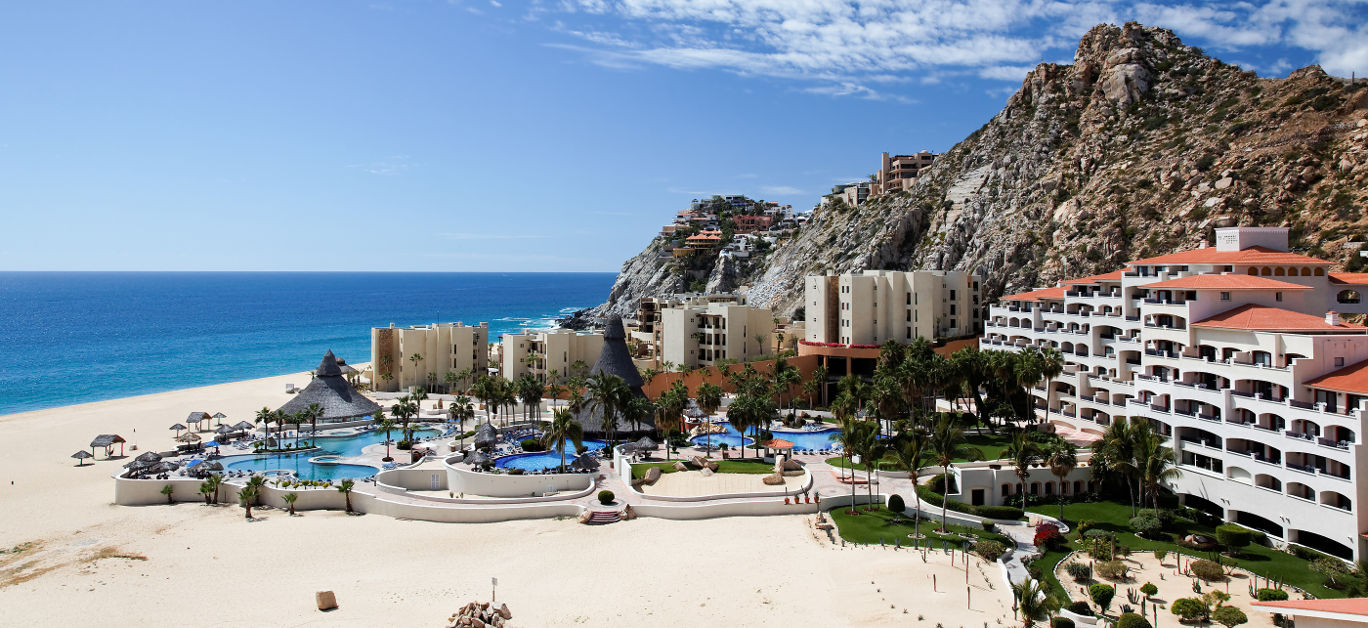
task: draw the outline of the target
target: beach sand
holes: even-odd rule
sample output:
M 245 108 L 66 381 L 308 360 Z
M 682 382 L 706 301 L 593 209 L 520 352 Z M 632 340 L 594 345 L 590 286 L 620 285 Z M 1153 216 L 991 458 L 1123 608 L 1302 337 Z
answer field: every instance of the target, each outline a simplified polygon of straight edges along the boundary
M 0 417 L 0 513 L 0 604 L 6 624 L 365 625 L 442 625 L 466 601 L 490 599 L 490 577 L 499 578 L 498 601 L 508 603 L 518 626 L 632 626 L 700 620 L 728 625 L 913 625 L 973 628 L 1013 624 L 1008 593 L 995 566 L 971 559 L 972 610 L 965 610 L 965 575 L 962 564 L 933 552 L 925 563 L 917 552 L 835 546 L 813 532 L 810 517 L 793 516 L 674 521 L 646 518 L 604 526 L 586 526 L 567 520 L 518 521 L 489 524 L 444 524 L 311 510 L 293 518 L 281 511 L 256 508 L 257 521 L 247 522 L 240 507 L 184 503 L 171 506 L 112 506 L 112 475 L 126 459 L 77 467 L 69 456 L 101 432 L 119 433 L 144 450 L 170 448 L 173 434 L 166 428 L 193 411 L 224 412 L 234 421 L 249 420 L 256 409 L 286 402 L 285 382 L 303 386 L 309 377 L 303 373 Z M 341 608 L 325 614 L 314 609 L 315 591 L 335 590 Z

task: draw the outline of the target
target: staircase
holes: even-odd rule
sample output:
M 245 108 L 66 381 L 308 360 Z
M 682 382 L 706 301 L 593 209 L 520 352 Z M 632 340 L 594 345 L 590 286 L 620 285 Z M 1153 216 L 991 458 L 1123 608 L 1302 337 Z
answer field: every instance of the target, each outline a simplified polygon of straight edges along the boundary
M 591 511 L 591 513 L 585 523 L 591 525 L 604 525 L 614 523 L 620 521 L 621 517 L 619 511 L 599 510 Z

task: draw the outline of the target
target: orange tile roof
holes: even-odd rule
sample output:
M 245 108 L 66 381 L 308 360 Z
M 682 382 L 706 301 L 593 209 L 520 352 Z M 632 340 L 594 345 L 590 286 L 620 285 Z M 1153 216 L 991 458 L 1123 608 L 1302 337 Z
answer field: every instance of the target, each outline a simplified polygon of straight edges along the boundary
M 1368 394 L 1368 359 L 1307 381 L 1305 385 L 1329 390 L 1359 394 Z
M 1246 304 L 1192 324 L 1196 327 L 1235 329 L 1253 331 L 1285 331 L 1289 332 L 1308 331 L 1364 331 L 1365 327 L 1342 322 L 1336 325 L 1330 325 L 1321 317 L 1274 307 L 1251 304 Z
M 1227 290 L 1311 290 L 1311 287 L 1263 277 L 1239 274 L 1203 274 L 1147 284 L 1143 287 L 1150 289 L 1169 289 L 1192 290 L 1214 289 Z
M 1236 251 L 1219 251 L 1215 247 L 1201 248 L 1128 262 L 1128 265 L 1162 265 L 1185 264 L 1257 265 L 1268 264 L 1282 265 L 1289 264 L 1318 265 L 1333 265 L 1331 262 L 1285 251 L 1280 251 L 1260 246 L 1256 246 Z
M 1037 301 L 1043 299 L 1063 299 L 1067 288 L 1062 287 L 1045 288 L 1002 297 L 1001 300 L 1022 301 Z
M 1270 612 L 1274 612 L 1278 609 L 1296 610 L 1351 615 L 1368 616 L 1368 598 L 1357 598 L 1305 600 L 1264 601 L 1257 601 L 1252 604 L 1256 608 Z
M 1332 272 L 1329 275 L 1331 283 L 1336 283 L 1358 285 L 1368 285 L 1368 273 Z
M 794 443 L 790 441 L 776 438 L 769 441 L 763 444 L 764 447 L 772 449 L 791 449 L 794 447 Z
M 1121 281 L 1123 270 L 1117 270 L 1108 273 L 1090 276 L 1062 282 L 1066 284 L 1079 285 L 1089 285 L 1098 283 L 1104 281 Z

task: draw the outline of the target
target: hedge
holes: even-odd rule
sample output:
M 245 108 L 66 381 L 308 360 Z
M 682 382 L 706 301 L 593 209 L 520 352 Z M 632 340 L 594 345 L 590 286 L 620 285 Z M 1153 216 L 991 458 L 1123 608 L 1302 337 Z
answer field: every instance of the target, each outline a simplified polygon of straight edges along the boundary
M 1122 613 L 1115 624 L 1115 628 L 1152 628 L 1150 623 L 1142 616 L 1132 612 Z

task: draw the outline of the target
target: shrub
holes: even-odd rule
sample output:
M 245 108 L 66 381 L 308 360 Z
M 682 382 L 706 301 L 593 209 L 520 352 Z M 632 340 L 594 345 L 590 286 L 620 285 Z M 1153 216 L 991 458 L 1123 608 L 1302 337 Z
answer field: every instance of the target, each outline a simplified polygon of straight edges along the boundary
M 995 561 L 1005 553 L 1005 548 L 1002 543 L 992 540 L 979 540 L 974 545 L 974 551 L 988 561 Z
M 971 507 L 972 514 L 991 519 L 1012 520 L 1020 519 L 1023 515 L 1023 511 L 1019 508 L 1006 506 L 999 506 L 985 505 L 983 506 Z
M 991 521 L 985 520 L 981 522 L 982 529 L 987 532 L 994 532 L 995 530 L 996 524 Z
M 1061 534 L 1057 525 L 1047 523 L 1037 526 L 1034 538 L 1034 545 L 1039 548 L 1056 549 L 1064 544 L 1066 541 L 1065 537 Z
M 1105 613 L 1109 607 L 1115 594 L 1115 589 L 1110 585 L 1099 583 L 1090 586 L 1088 590 L 1090 599 L 1096 604 L 1101 611 Z
M 1249 530 L 1241 526 L 1233 524 L 1222 524 L 1216 528 L 1216 533 L 1217 539 L 1227 550 L 1231 555 L 1238 555 L 1242 549 L 1250 544 L 1252 536 Z
M 1150 623 L 1141 615 L 1131 612 L 1121 614 L 1115 624 L 1115 628 L 1152 628 Z
M 1262 588 L 1257 590 L 1255 598 L 1259 601 L 1283 601 L 1289 599 L 1289 594 L 1284 590 L 1269 588 Z
M 1097 562 L 1095 568 L 1098 575 L 1109 580 L 1118 581 L 1126 580 L 1128 576 L 1128 568 L 1124 562 L 1119 560 Z
M 525 473 L 525 469 L 515 467 L 508 469 L 508 475 L 521 475 Z
M 1077 615 L 1084 616 L 1093 616 L 1094 614 L 1087 601 L 1077 600 L 1071 602 L 1066 609 Z
M 1086 520 L 1079 523 L 1076 528 L 1079 539 L 1082 539 L 1087 531 L 1094 527 L 1095 523 L 1090 520 Z
M 527 452 L 539 452 L 547 450 L 545 446 L 540 439 L 530 438 L 531 439 L 526 439 L 520 442 L 520 447 Z
M 1155 559 L 1162 563 L 1162 562 L 1167 556 L 1168 552 L 1162 549 L 1154 550 L 1153 555 Z
M 896 514 L 900 514 L 904 512 L 906 508 L 904 500 L 900 495 L 895 493 L 888 498 L 887 506 L 889 510 Z
M 1171 612 L 1185 621 L 1193 621 L 1205 619 L 1209 612 L 1207 606 L 1200 600 L 1196 598 L 1181 598 L 1172 602 L 1170 607 Z
M 613 492 L 609 490 L 603 490 L 598 493 L 597 497 L 601 504 L 606 505 L 613 503 L 615 496 Z
M 1129 523 L 1133 531 L 1138 535 L 1142 537 L 1151 538 L 1161 530 L 1163 526 L 1158 516 L 1151 512 L 1142 512 L 1138 515 L 1130 519 Z
M 1147 597 L 1152 597 L 1158 593 L 1158 589 L 1157 586 L 1149 582 L 1147 582 L 1140 588 L 1140 592 Z
M 1075 624 L 1073 620 L 1063 617 L 1056 617 L 1052 619 L 1050 624 L 1051 628 L 1075 628 Z
M 413 444 L 411 440 L 399 440 L 395 445 L 396 448 L 400 450 L 408 450 L 412 449 Z
M 1225 575 L 1225 570 L 1220 564 L 1209 560 L 1196 560 L 1189 564 L 1189 569 L 1192 574 L 1202 580 L 1210 582 L 1224 579 Z
M 1091 580 L 1093 571 L 1091 566 L 1087 563 L 1075 562 L 1070 562 L 1066 567 L 1066 572 L 1077 581 L 1084 582 Z
M 1211 618 L 1215 621 L 1229 628 L 1248 622 L 1248 617 L 1243 611 L 1236 607 L 1232 606 L 1221 606 L 1212 611 Z

